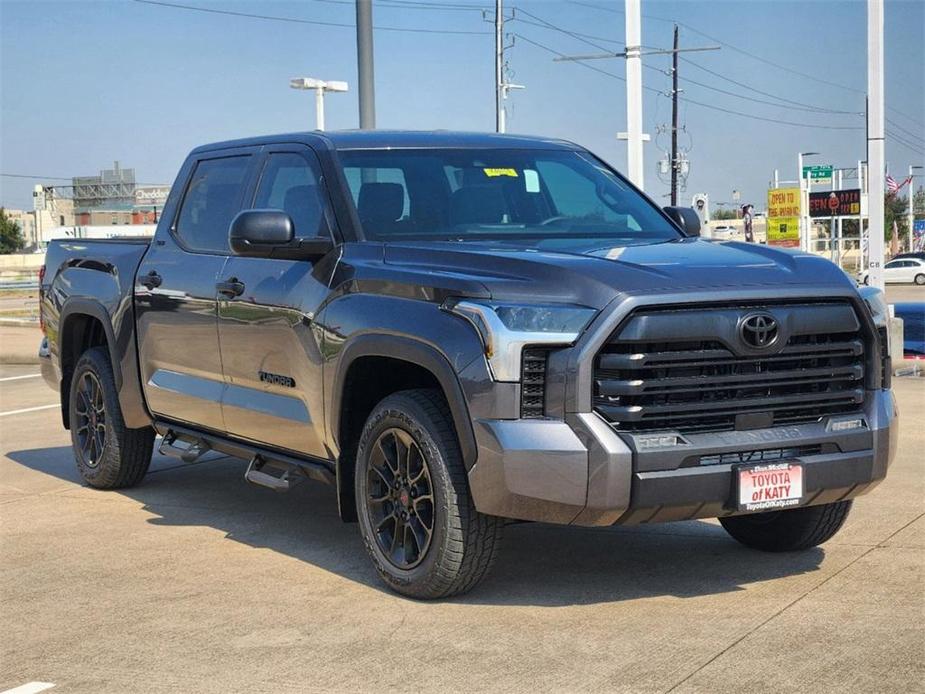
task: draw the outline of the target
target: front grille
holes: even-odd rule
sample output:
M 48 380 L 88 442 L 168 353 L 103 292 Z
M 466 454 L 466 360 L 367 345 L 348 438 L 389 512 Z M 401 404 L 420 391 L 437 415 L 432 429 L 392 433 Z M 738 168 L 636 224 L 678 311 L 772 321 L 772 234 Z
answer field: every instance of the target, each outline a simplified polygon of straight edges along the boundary
M 864 399 L 865 344 L 860 324 L 849 303 L 813 304 L 704 307 L 638 310 L 624 322 L 597 356 L 594 377 L 594 406 L 617 430 L 633 432 L 667 429 L 691 432 L 748 429 L 816 421 L 825 415 L 857 411 Z M 760 309 L 774 316 L 785 331 L 780 346 L 761 354 L 747 353 L 739 340 L 737 326 L 744 314 Z
M 522 354 L 521 379 L 521 418 L 542 418 L 545 414 L 545 387 L 547 354 L 546 350 L 532 349 L 525 349 Z

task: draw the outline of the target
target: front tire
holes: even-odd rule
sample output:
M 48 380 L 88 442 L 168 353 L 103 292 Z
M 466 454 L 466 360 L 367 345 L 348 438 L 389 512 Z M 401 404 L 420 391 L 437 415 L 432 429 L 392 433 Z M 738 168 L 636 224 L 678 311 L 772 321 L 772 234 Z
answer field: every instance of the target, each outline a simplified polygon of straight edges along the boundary
M 143 478 L 150 464 L 155 434 L 153 428 L 130 429 L 125 427 L 108 351 L 102 347 L 95 347 L 85 352 L 78 361 L 72 376 L 68 406 L 72 444 L 79 473 L 88 485 L 101 489 L 115 489 L 133 486 Z
M 917 274 L 914 278 L 914 283 L 917 285 L 925 285 L 925 274 Z
M 498 552 L 504 523 L 502 519 L 478 513 L 469 494 L 468 481 L 451 415 L 442 394 L 434 390 L 405 390 L 388 396 L 373 409 L 362 432 L 356 459 L 355 492 L 360 529 L 367 551 L 383 581 L 396 592 L 413 598 L 434 599 L 465 593 L 476 585 L 489 570 Z
M 829 540 L 841 529 L 852 507 L 852 500 L 847 500 L 828 504 L 737 516 L 724 517 L 719 519 L 723 527 L 734 539 L 751 548 L 773 552 L 783 552 L 805 550 L 819 545 Z

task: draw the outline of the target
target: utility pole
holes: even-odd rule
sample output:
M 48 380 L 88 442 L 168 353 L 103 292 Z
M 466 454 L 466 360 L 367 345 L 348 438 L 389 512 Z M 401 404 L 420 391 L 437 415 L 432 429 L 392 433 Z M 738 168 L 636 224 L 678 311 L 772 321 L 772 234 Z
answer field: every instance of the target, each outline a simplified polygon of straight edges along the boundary
M 923 166 L 918 166 L 910 165 L 908 173 L 909 189 L 908 198 L 909 202 L 908 209 L 908 251 L 914 251 L 914 223 L 915 217 L 914 202 L 915 192 L 914 179 L 916 175 L 913 171 L 923 169 Z
M 503 13 L 503 0 L 495 0 L 495 15 L 494 19 L 495 35 L 495 84 L 496 118 L 496 133 L 505 133 L 505 116 L 502 102 L 503 96 L 503 74 L 504 56 L 503 33 L 504 18 Z
M 625 0 L 626 86 L 627 132 L 618 134 L 618 138 L 625 138 L 627 142 L 627 173 L 629 178 L 640 190 L 644 190 L 644 174 L 643 143 L 645 139 L 651 139 L 643 133 L 642 118 L 641 34 L 641 17 L 640 0 Z
M 695 51 L 718 50 L 720 46 L 700 47 L 684 49 L 677 48 L 677 31 L 674 50 L 642 50 L 640 45 L 641 41 L 641 21 L 640 0 L 625 0 L 625 38 L 626 48 L 625 52 L 557 57 L 553 61 L 579 61 L 622 57 L 626 59 L 626 91 L 627 131 L 617 133 L 618 139 L 627 140 L 627 175 L 630 181 L 640 189 L 644 190 L 644 174 L 643 143 L 651 139 L 649 135 L 642 132 L 642 88 L 641 55 L 672 54 L 683 51 Z M 674 82 L 675 99 L 677 97 L 677 77 Z M 677 58 L 675 58 L 675 75 L 677 75 Z
M 678 170 L 680 163 L 678 157 L 678 92 L 679 32 L 678 25 L 674 26 L 672 81 L 672 122 L 671 145 L 671 206 L 677 206 L 678 180 Z
M 372 13 L 372 0 L 356 0 L 357 53 L 359 93 L 359 123 L 360 129 L 375 129 L 374 59 L 373 50 Z
M 883 266 L 885 245 L 884 236 L 884 211 L 885 163 L 884 138 L 885 134 L 884 115 L 884 100 L 883 0 L 867 0 L 868 70 L 868 130 L 869 224 L 869 284 L 883 290 L 884 286 Z

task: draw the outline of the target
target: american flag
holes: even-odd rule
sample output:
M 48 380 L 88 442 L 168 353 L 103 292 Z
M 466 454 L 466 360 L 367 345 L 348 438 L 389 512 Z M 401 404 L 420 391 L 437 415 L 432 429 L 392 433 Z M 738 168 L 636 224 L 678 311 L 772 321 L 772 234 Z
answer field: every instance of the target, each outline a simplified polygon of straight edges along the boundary
M 888 193 L 889 195 L 894 195 L 904 186 L 912 181 L 912 177 L 908 177 L 900 183 L 895 180 L 891 175 L 887 175 L 885 181 Z

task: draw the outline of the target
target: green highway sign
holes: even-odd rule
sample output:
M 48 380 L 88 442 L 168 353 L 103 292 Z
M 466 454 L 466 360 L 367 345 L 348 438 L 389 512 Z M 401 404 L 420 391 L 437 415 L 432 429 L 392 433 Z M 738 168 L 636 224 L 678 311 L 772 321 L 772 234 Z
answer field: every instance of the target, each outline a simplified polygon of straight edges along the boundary
M 827 184 L 832 182 L 833 165 L 808 165 L 803 167 L 802 174 L 804 179 L 808 179 L 811 184 Z

